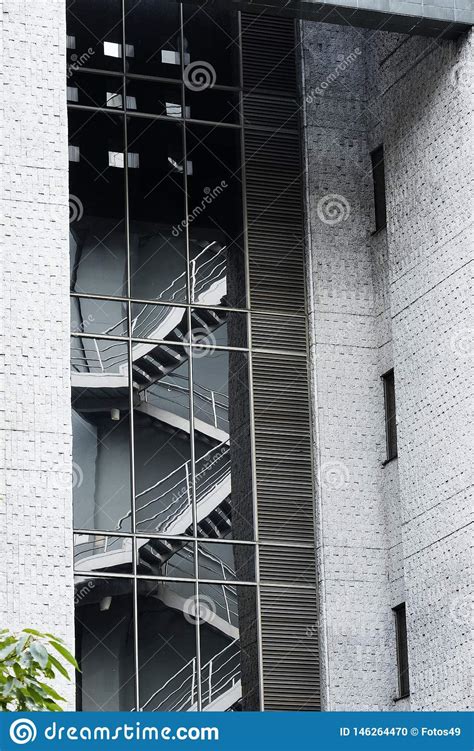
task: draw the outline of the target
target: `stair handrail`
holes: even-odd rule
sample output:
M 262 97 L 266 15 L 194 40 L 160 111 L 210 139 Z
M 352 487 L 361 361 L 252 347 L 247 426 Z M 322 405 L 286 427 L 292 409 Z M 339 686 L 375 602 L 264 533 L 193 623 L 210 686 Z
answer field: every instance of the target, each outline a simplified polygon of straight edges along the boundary
M 208 670 L 208 687 L 211 682 L 210 697 L 218 689 L 219 683 L 222 687 L 222 682 L 232 680 L 235 686 L 235 679 L 240 673 L 240 658 L 238 667 L 233 667 L 226 675 L 218 678 L 217 686 L 212 687 L 212 677 L 236 657 L 240 655 L 240 645 L 238 637 L 224 647 L 220 652 L 215 655 L 201 667 L 201 681 L 203 680 L 203 676 Z M 197 669 L 197 662 L 196 657 L 193 657 L 179 670 L 151 695 L 147 701 L 139 708 L 144 712 L 146 708 L 153 700 L 159 694 L 187 668 L 190 668 L 191 672 L 181 683 L 178 687 L 165 696 L 155 708 L 148 711 L 160 711 L 160 708 L 190 680 L 192 689 L 190 697 L 185 698 L 182 708 L 187 705 L 191 707 L 195 705 L 194 696 L 196 683 Z M 214 670 L 213 667 L 216 661 L 221 656 L 229 649 L 236 646 L 237 648 L 225 661 Z M 178 700 L 177 704 L 167 708 L 167 711 L 173 711 L 174 707 L 182 700 Z M 207 705 L 211 702 L 212 698 L 208 698 Z

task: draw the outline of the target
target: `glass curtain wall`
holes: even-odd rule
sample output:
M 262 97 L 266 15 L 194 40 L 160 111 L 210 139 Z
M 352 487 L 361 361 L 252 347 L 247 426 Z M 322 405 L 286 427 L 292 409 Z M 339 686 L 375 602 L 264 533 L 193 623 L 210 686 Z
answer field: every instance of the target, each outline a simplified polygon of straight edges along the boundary
M 258 635 L 249 384 L 248 316 L 242 192 L 241 110 L 239 14 L 163 0 L 70 0 L 67 11 L 70 199 L 72 417 L 74 464 L 75 593 L 77 654 L 81 667 L 78 685 L 78 709 L 94 711 L 139 710 L 259 710 Z

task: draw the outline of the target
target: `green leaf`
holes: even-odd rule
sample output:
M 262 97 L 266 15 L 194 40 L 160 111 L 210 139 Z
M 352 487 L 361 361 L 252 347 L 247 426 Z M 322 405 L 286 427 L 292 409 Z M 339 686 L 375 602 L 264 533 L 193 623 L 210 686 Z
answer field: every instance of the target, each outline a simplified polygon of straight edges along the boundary
M 77 662 L 73 655 L 69 652 L 65 646 L 54 641 L 52 641 L 51 644 L 75 669 L 79 671 L 79 667 Z
M 50 696 L 57 701 L 65 701 L 65 699 L 58 694 L 54 689 L 46 684 L 39 682 L 38 683 L 38 684 L 43 690 L 45 692 Z
M 49 657 L 50 662 L 65 678 L 69 680 L 69 675 L 66 669 L 54 656 L 50 654 Z
M 12 643 L 8 644 L 0 650 L 0 660 L 6 660 L 6 658 L 8 658 L 10 654 L 16 650 L 16 645 L 17 647 L 16 641 Z
M 34 629 L 28 628 L 27 629 L 23 629 L 23 633 L 29 634 L 42 638 L 44 637 L 44 634 Z
M 26 644 L 30 638 L 28 635 L 25 635 L 20 638 L 17 643 L 16 648 L 16 652 L 19 656 L 23 651 L 24 649 Z
M 47 651 L 45 647 L 39 642 L 32 642 L 29 648 L 30 652 L 38 664 L 44 669 L 48 662 L 49 656 Z

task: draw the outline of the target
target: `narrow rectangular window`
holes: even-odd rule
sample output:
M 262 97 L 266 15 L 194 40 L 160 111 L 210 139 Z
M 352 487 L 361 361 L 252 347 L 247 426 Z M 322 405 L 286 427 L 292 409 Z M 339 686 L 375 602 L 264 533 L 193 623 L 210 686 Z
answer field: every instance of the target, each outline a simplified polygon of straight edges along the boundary
M 406 607 L 404 602 L 393 609 L 395 616 L 396 632 L 397 654 L 399 693 L 399 699 L 408 696 L 410 692 L 409 685 L 409 673 L 408 656 L 407 637 L 406 614 Z
M 385 417 L 386 437 L 386 460 L 389 461 L 397 456 L 397 436 L 396 413 L 394 370 L 392 369 L 382 376 L 384 387 Z
M 384 162 L 384 155 L 383 146 L 381 145 L 371 153 L 374 193 L 375 219 L 376 230 L 386 227 L 386 204 L 385 185 Z

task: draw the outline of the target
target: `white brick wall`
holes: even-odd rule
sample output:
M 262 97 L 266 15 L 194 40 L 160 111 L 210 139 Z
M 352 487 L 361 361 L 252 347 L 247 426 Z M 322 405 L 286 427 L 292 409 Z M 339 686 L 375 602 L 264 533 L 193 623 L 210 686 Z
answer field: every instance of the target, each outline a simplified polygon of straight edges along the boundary
M 466 605 L 468 574 L 467 434 L 465 417 L 469 401 L 467 339 L 471 324 L 467 315 L 469 228 L 469 92 L 466 85 L 469 40 L 450 43 L 308 23 L 302 24 L 305 77 L 312 305 L 310 310 L 315 399 L 315 438 L 318 463 L 317 512 L 320 523 L 318 544 L 323 630 L 325 709 L 462 709 L 467 707 L 469 676 Z M 393 702 L 397 689 L 394 623 L 391 608 L 407 600 L 411 701 Z M 385 456 L 383 393 L 380 375 L 395 367 L 400 458 L 382 467 Z M 384 141 L 388 206 L 388 229 L 374 234 L 370 151 Z M 338 194 L 346 217 L 337 223 L 322 221 L 320 198 L 328 194 Z M 324 468 L 338 466 L 338 476 Z
M 65 6 L 63 0 L 2 0 L 2 87 L 1 108 L 3 124 L 0 149 L 3 282 L 2 286 L 1 451 L 0 547 L 0 610 L 4 615 L 2 625 L 15 629 L 31 627 L 52 631 L 73 647 L 73 611 L 71 489 L 71 440 L 69 383 L 68 220 L 67 135 L 65 81 Z M 73 686 L 67 692 L 72 699 Z

